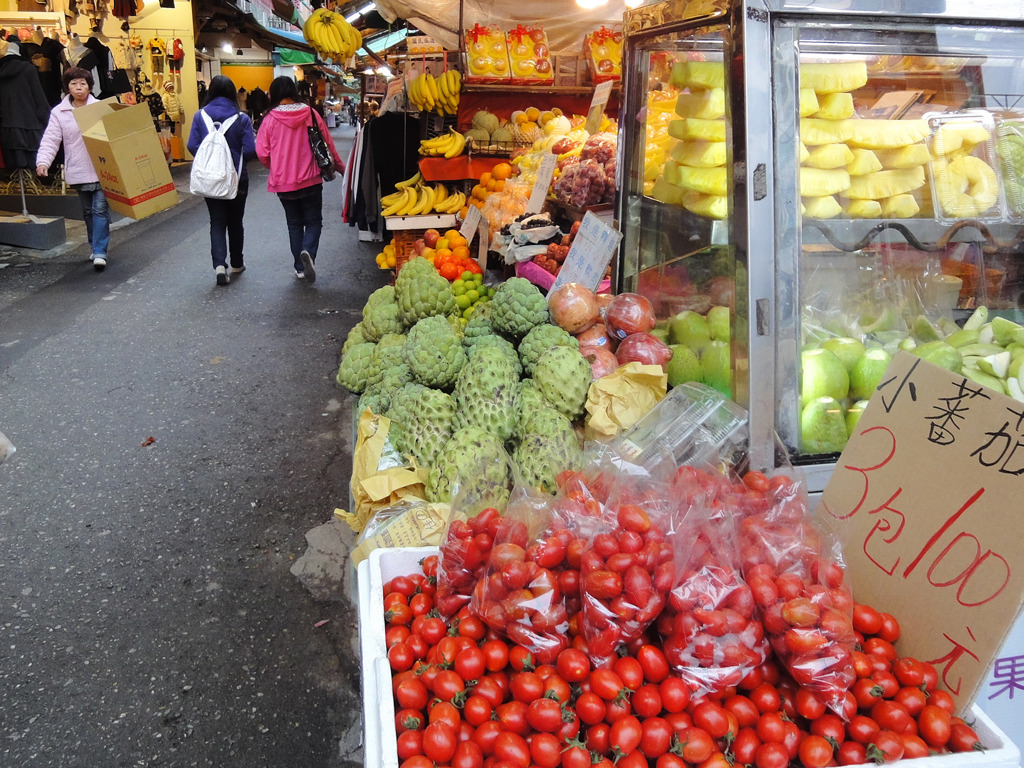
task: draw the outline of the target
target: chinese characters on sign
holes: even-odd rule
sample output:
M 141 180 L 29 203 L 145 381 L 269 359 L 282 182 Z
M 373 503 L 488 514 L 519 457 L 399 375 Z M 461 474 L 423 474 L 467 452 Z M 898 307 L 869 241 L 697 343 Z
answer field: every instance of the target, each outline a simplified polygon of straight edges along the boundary
M 899 652 L 932 662 L 960 708 L 966 707 L 978 693 L 987 670 L 1020 610 L 1024 586 L 1024 519 L 1019 514 L 1024 468 L 1024 405 L 951 372 L 902 352 L 894 359 L 839 460 L 818 512 L 837 527 L 857 599 L 898 616 L 904 629 Z M 1008 665 L 1006 674 L 1024 685 L 1024 664 L 1016 671 Z
M 570 283 L 578 283 L 596 292 L 622 237 L 622 233 L 608 226 L 593 212 L 588 211 L 584 216 L 579 229 L 550 292 L 554 292 L 562 285 Z

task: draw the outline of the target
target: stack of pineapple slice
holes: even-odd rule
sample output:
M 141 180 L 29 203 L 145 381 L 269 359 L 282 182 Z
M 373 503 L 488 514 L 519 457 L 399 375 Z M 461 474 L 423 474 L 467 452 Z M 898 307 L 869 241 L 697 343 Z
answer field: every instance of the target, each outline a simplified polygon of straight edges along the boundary
M 980 119 L 962 119 L 958 116 L 951 116 L 947 122 L 940 118 L 937 129 L 930 138 L 927 150 L 930 154 L 935 197 L 939 205 L 941 215 L 950 218 L 965 218 L 984 217 L 998 212 L 998 183 L 993 164 L 992 148 L 993 140 L 990 130 Z
M 728 171 L 726 167 L 725 68 L 723 62 L 683 61 L 675 63 L 670 78 L 670 85 L 682 90 L 675 103 L 675 118 L 668 123 L 668 135 L 677 141 L 671 148 L 658 176 L 654 180 L 650 194 L 657 200 L 680 206 L 698 215 L 723 220 L 727 215 Z
M 670 135 L 668 127 L 670 122 L 675 119 L 675 111 L 678 95 L 669 89 L 648 92 L 645 132 L 644 173 L 644 195 L 652 195 L 655 182 L 661 175 L 670 151 L 677 144 L 677 140 Z
M 929 159 L 928 148 L 922 143 L 930 132 L 927 121 L 865 119 L 855 118 L 852 92 L 867 83 L 867 65 L 862 61 L 823 64 L 809 63 L 801 65 L 800 120 L 800 188 L 803 215 L 812 218 L 830 218 L 842 215 L 851 218 L 909 218 L 920 212 L 919 192 L 926 184 L 925 165 Z

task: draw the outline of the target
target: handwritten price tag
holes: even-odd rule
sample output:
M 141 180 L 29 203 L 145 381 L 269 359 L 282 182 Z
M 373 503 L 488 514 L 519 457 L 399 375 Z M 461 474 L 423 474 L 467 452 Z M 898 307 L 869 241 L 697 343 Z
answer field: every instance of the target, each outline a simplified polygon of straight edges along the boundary
M 899 653 L 932 663 L 938 669 L 941 682 L 962 709 L 972 702 L 992 661 L 1021 610 L 1024 593 L 1024 519 L 1020 514 L 1020 497 L 1024 487 L 1024 404 L 902 351 L 892 361 L 850 439 L 825 490 L 818 513 L 838 530 L 856 599 L 895 615 L 902 625 Z
M 606 81 L 596 85 L 585 125 L 585 129 L 589 134 L 598 133 L 605 112 L 605 108 L 609 100 L 612 88 L 612 81 Z
M 579 283 L 596 292 L 623 235 L 608 225 L 592 212 L 588 211 L 585 215 L 564 262 L 552 287 L 551 292 L 568 283 Z
M 468 240 L 472 240 L 473 234 L 477 232 L 478 226 L 481 219 L 480 209 L 475 206 L 471 205 L 468 208 L 465 220 L 460 228 L 460 234 Z
M 531 193 L 526 209 L 526 213 L 539 213 L 547 196 L 557 163 L 557 156 L 549 152 L 542 160 L 537 172 L 537 178 Z

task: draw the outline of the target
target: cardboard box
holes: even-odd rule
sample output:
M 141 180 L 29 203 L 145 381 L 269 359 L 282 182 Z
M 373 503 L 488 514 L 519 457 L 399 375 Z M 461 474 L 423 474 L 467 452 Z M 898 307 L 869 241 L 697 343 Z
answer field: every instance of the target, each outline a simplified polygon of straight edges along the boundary
M 111 209 L 126 217 L 141 219 L 175 205 L 178 201 L 177 193 L 147 105 L 122 105 L 115 99 L 108 99 L 73 110 L 88 151 Z

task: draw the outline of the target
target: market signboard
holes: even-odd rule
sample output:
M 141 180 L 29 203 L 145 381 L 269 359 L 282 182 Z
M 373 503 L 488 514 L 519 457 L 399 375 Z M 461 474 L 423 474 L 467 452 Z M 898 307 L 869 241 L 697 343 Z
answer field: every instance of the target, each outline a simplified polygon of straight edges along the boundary
M 1024 598 L 1024 404 L 902 351 L 894 358 L 841 455 L 820 503 L 819 516 L 838 531 L 857 600 L 896 615 L 903 629 L 898 651 L 936 665 L 941 681 L 963 712 L 973 702 L 1020 612 Z

